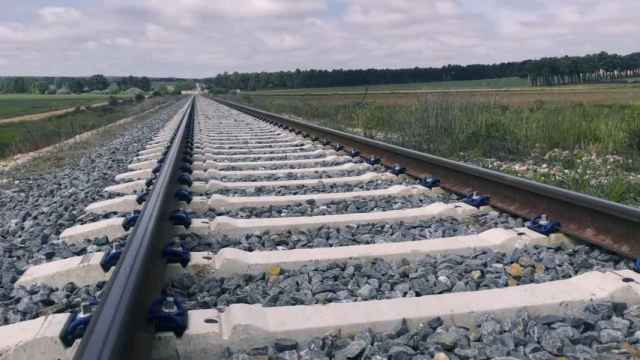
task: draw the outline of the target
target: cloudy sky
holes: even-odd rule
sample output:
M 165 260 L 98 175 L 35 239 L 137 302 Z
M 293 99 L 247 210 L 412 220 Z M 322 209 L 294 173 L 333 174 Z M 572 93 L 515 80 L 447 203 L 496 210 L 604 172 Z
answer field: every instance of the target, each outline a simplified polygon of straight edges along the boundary
M 579 55 L 601 51 L 624 53 L 640 51 L 640 0 L 291 0 L 0 0 L 0 75 L 88 75 L 92 74 L 203 77 L 226 71 L 261 71 L 315 68 L 340 68 L 438 66 L 449 63 L 487 63 L 566 54 Z

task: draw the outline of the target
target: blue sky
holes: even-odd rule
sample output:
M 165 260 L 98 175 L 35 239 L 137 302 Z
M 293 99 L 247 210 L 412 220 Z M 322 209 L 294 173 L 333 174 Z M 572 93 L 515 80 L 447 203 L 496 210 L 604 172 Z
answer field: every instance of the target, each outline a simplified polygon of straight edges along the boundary
M 578 55 L 601 51 L 627 53 L 640 50 L 640 23 L 637 19 L 640 3 L 636 0 L 599 1 L 593 0 L 326 0 L 68 0 L 61 1 L 23 0 L 13 1 L 0 12 L 0 75 L 88 75 L 92 74 L 205 77 L 226 71 L 268 71 L 301 68 L 337 68 L 438 66 L 449 63 L 488 63 L 567 54 Z

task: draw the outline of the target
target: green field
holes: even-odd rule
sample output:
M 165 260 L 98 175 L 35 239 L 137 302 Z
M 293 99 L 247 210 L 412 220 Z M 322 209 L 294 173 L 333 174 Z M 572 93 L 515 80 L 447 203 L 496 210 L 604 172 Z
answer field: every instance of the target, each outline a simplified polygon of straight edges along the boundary
M 486 98 L 493 97 L 503 97 L 507 98 L 520 97 L 537 97 L 545 101 L 549 97 L 554 97 L 558 94 L 564 98 L 573 96 L 587 94 L 590 99 L 601 99 L 613 93 L 618 99 L 625 98 L 625 92 L 638 93 L 640 90 L 640 83 L 634 83 L 625 84 L 615 83 L 585 84 L 548 87 L 530 87 L 526 79 L 515 77 L 509 78 L 461 81 L 451 81 L 420 83 L 394 84 L 363 86 L 289 89 L 248 91 L 242 91 L 241 94 L 252 96 L 350 96 L 368 100 L 374 97 L 404 98 L 400 102 L 406 99 L 413 101 L 412 97 L 419 97 L 428 94 L 448 96 L 473 96 Z
M 136 114 L 167 101 L 167 99 L 158 97 L 149 99 L 141 103 L 129 102 L 112 106 L 97 107 L 79 111 L 75 111 L 61 115 L 34 121 L 15 123 L 0 124 L 0 159 L 16 154 L 36 150 L 65 140 L 81 133 L 104 126 L 131 115 Z
M 337 87 L 315 88 L 286 89 L 280 90 L 264 90 L 246 93 L 253 94 L 296 94 L 294 95 L 307 94 L 336 93 L 360 93 L 364 92 L 365 88 L 369 91 L 378 92 L 401 91 L 427 91 L 450 90 L 479 89 L 497 89 L 528 88 L 528 83 L 526 79 L 515 77 L 510 78 L 458 81 L 451 81 L 420 83 L 392 84 L 361 86 Z
M 9 95 L 0 95 L 0 119 L 2 119 L 51 111 L 104 102 L 108 101 L 108 96 L 102 95 L 42 95 L 20 94 L 11 94 Z
M 554 101 L 526 98 L 527 102 L 499 102 L 491 98 L 473 98 L 456 94 L 415 97 L 404 95 L 385 96 L 378 100 L 359 101 L 357 96 L 265 96 L 253 95 L 229 96 L 231 100 L 240 101 L 271 112 L 294 115 L 327 127 L 341 130 L 453 159 L 471 162 L 491 168 L 624 203 L 640 206 L 640 109 L 639 94 L 634 95 L 636 100 L 619 99 L 606 90 L 598 93 L 588 101 L 575 101 L 575 94 L 566 97 L 556 94 L 550 96 Z

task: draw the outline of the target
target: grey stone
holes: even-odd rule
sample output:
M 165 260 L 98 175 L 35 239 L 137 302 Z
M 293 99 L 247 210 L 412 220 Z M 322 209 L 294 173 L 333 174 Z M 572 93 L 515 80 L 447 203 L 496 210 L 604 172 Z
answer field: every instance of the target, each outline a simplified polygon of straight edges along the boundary
M 609 329 L 605 329 L 600 331 L 599 336 L 599 341 L 602 343 L 611 343 L 615 342 L 618 343 L 624 341 L 625 336 L 622 332 L 615 330 Z
M 356 340 L 352 342 L 345 348 L 336 352 L 335 355 L 335 360 L 345 360 L 354 359 L 358 357 L 366 348 L 368 344 L 362 340 Z
M 553 331 L 548 331 L 543 333 L 541 338 L 540 343 L 545 350 L 554 355 L 560 355 L 562 351 L 563 343 L 561 339 L 556 336 Z
M 374 287 L 369 284 L 366 284 L 360 288 L 357 292 L 357 295 L 363 299 L 363 300 L 367 300 L 375 297 L 376 293 L 376 291 Z
M 282 339 L 276 339 L 274 343 L 274 347 L 277 352 L 284 352 L 288 351 L 297 350 L 298 346 L 298 342 L 294 340 L 290 339 L 280 338 Z
M 414 350 L 407 346 L 399 345 L 398 345 L 391 347 L 391 348 L 388 353 L 389 359 L 392 360 L 407 360 L 412 358 L 416 353 Z
M 452 350 L 455 348 L 458 338 L 456 334 L 450 331 L 438 330 L 428 339 L 435 344 L 441 346 L 445 350 Z
M 287 351 L 284 351 L 277 354 L 276 357 L 277 360 L 298 360 L 298 354 L 296 350 L 291 350 Z

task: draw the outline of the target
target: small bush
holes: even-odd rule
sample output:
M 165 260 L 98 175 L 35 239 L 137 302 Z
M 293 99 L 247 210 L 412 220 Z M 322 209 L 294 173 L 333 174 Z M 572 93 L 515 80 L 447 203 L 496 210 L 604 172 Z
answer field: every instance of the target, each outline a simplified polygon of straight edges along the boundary
M 134 98 L 136 102 L 140 102 L 144 100 L 145 100 L 145 96 L 143 94 L 137 93 L 139 94 L 136 94 Z
M 628 133 L 627 134 L 626 142 L 632 151 L 640 151 L 640 127 L 637 127 L 630 129 Z
M 562 167 L 566 172 L 561 175 L 539 180 L 570 189 L 626 203 L 635 202 L 640 196 L 640 181 L 631 181 L 627 173 L 640 174 L 640 105 L 601 105 L 578 103 L 548 103 L 537 101 L 526 107 L 501 104 L 494 101 L 482 101 L 471 99 L 426 97 L 414 103 L 397 104 L 372 101 L 365 106 L 347 102 L 337 96 L 266 96 L 243 94 L 234 99 L 264 110 L 297 116 L 323 126 L 361 135 L 413 149 L 449 158 L 466 161 L 489 159 L 506 162 L 529 160 L 554 151 L 570 154 L 557 161 L 550 159 L 542 160 Z M 594 174 L 604 165 L 595 163 L 595 158 L 613 156 L 626 160 L 622 164 L 604 168 L 606 175 L 600 176 L 608 181 L 593 184 Z M 588 152 L 589 158 L 579 162 L 574 154 Z M 585 168 L 584 162 L 592 164 Z

